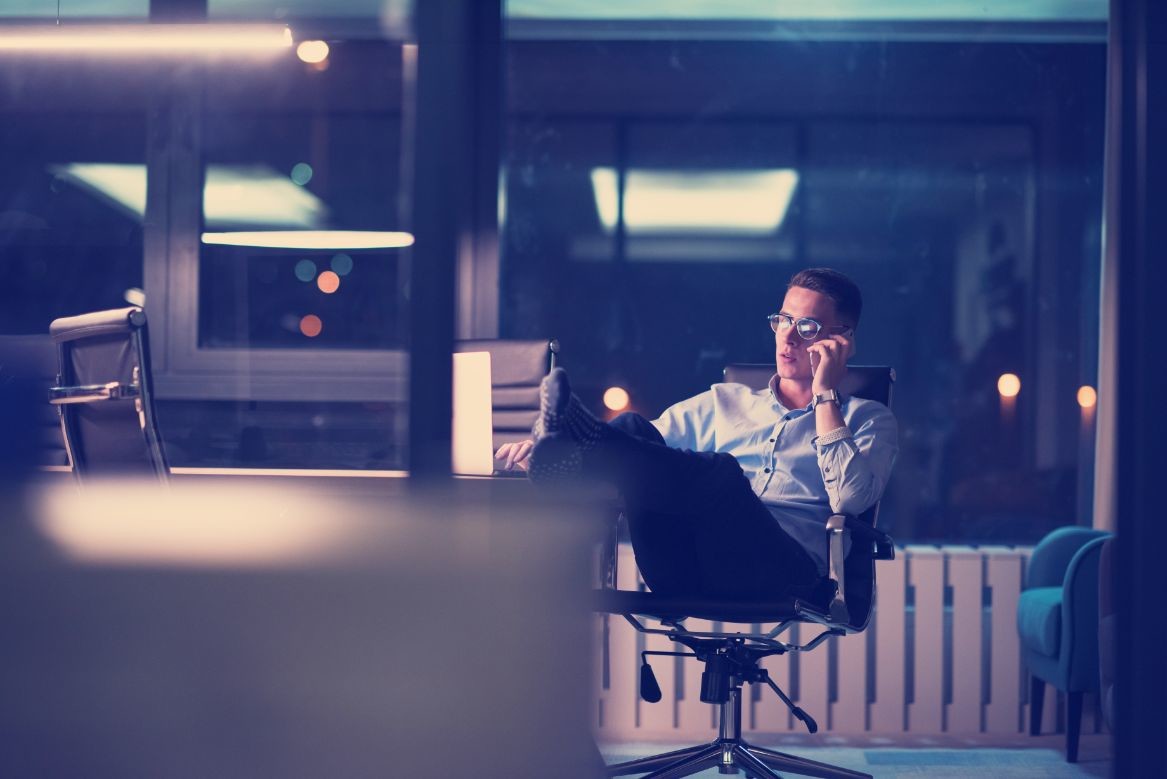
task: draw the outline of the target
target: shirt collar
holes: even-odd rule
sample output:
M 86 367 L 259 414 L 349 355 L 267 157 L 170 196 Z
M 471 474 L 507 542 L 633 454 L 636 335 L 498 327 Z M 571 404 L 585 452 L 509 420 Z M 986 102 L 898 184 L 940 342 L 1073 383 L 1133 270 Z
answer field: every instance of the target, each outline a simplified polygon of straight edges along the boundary
M 793 409 L 787 408 L 779 398 L 776 390 L 779 379 L 778 373 L 774 373 L 771 378 L 768 385 L 771 398 L 774 404 L 780 409 L 783 415 L 791 411 L 800 410 L 809 411 L 810 407 L 809 403 L 805 408 L 799 408 Z
M 772 400 L 784 413 L 795 410 L 810 412 L 812 403 L 808 403 L 805 407 L 801 407 L 794 409 L 789 409 L 779 400 L 776 389 L 779 378 L 778 374 L 774 373 L 771 378 L 768 385 L 769 391 Z M 840 398 L 840 405 L 844 404 L 848 397 L 839 392 Z

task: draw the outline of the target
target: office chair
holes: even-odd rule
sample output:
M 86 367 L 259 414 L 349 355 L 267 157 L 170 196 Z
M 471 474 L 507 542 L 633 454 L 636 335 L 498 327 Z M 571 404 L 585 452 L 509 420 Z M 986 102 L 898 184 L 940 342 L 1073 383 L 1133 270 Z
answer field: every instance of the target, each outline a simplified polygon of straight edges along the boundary
M 558 339 L 542 340 L 469 339 L 457 341 L 454 348 L 456 352 L 487 351 L 491 356 L 491 369 L 493 424 L 493 450 L 497 451 L 501 445 L 529 439 L 540 407 L 539 390 L 541 381 L 558 362 L 560 347 Z
M 57 347 L 58 373 L 56 385 L 49 389 L 49 399 L 58 409 L 66 447 L 74 473 L 80 478 L 90 474 L 151 474 L 164 481 L 169 471 L 157 426 L 150 381 L 150 366 L 146 315 L 141 308 L 127 307 L 54 320 L 50 326 L 50 334 Z
M 29 334 L 25 335 L 0 335 L 0 386 L 12 382 L 19 383 L 31 388 L 39 401 L 33 422 L 36 437 L 35 464 L 43 466 L 63 466 L 69 464 L 57 412 L 49 405 L 47 394 L 57 376 L 57 363 L 56 350 L 49 334 Z
M 1025 586 L 1018 600 L 1017 622 L 1022 654 L 1030 675 L 1030 735 L 1040 734 L 1045 686 L 1047 682 L 1066 694 L 1066 762 L 1077 762 L 1080 727 L 1084 694 L 1099 692 L 1099 568 L 1102 549 L 1110 534 L 1102 530 L 1072 526 L 1058 528 L 1045 536 L 1034 549 L 1027 565 Z
M 595 592 L 595 609 L 622 616 L 640 633 L 662 635 L 690 650 L 686 652 L 642 652 L 640 695 L 648 702 L 660 701 L 661 692 L 646 657 L 652 655 L 694 657 L 704 664 L 700 700 L 719 706 L 719 736 L 713 742 L 606 767 L 608 777 L 650 772 L 651 777 L 682 777 L 716 766 L 722 774 L 740 770 L 759 779 L 771 779 L 785 773 L 822 777 L 870 777 L 866 774 L 751 745 L 741 738 L 742 684 L 767 684 L 813 734 L 818 724 L 777 686 L 758 662 L 768 656 L 813 650 L 829 638 L 863 631 L 870 621 L 875 592 L 874 561 L 894 559 L 893 539 L 875 528 L 878 503 L 859 516 L 831 515 L 823 528 L 828 537 L 829 575 L 838 585 L 837 595 L 826 607 L 791 597 L 775 601 L 744 602 L 686 598 L 615 589 L 615 548 L 608 549 L 602 588 Z M 839 392 L 878 401 L 890 406 L 895 371 L 887 367 L 851 366 Z M 737 364 L 726 367 L 724 379 L 759 389 L 767 386 L 775 368 L 772 364 Z M 796 622 L 818 625 L 822 632 L 803 645 L 784 642 L 779 637 Z M 725 623 L 745 623 L 742 633 L 728 630 L 688 631 L 682 623 L 689 617 Z M 756 623 L 779 623 L 768 632 L 749 632 Z M 643 618 L 657 620 L 661 627 L 650 627 Z

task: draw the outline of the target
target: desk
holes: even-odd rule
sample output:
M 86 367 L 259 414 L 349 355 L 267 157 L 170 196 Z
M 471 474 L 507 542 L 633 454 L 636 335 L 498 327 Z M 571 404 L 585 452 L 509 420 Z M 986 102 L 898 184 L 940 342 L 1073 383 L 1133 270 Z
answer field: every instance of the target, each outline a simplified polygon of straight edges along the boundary
M 32 513 L 0 527 L 0 620 L 6 627 L 0 675 L 0 764 L 14 776 L 81 776 L 547 776 L 550 767 L 531 758 L 540 751 L 552 756 L 556 776 L 594 775 L 589 716 L 588 524 L 513 499 L 529 486 L 519 479 L 457 484 L 484 499 L 473 502 L 454 496 L 348 495 L 301 480 L 188 476 L 165 487 L 132 483 L 99 484 L 78 492 L 70 482 L 34 493 Z

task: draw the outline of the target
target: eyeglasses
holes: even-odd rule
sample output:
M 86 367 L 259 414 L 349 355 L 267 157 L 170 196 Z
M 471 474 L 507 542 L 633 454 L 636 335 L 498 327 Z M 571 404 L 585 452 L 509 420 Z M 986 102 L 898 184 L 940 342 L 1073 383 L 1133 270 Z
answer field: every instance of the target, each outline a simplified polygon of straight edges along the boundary
M 786 313 L 775 313 L 767 317 L 772 330 L 776 333 L 784 333 L 794 327 L 799 336 L 806 340 L 816 340 L 824 326 L 816 320 L 804 317 L 796 319 Z M 848 326 L 834 326 L 829 329 L 830 334 L 845 334 L 853 329 Z

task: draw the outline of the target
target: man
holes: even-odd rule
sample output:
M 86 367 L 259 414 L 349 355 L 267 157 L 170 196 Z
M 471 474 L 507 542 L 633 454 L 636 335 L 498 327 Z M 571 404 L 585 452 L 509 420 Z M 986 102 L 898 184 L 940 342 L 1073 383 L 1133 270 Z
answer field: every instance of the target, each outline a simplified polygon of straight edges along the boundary
M 710 390 L 670 407 L 656 421 L 625 413 L 608 425 L 598 420 L 572 395 L 566 374 L 558 368 L 543 381 L 540 413 L 531 440 L 502 447 L 496 455 L 511 467 L 525 468 L 534 482 L 580 477 L 613 482 L 622 492 L 638 567 L 654 593 L 739 599 L 768 599 L 794 594 L 825 602 L 833 593 L 827 570 L 825 520 L 832 513 L 858 514 L 880 499 L 898 449 L 895 419 L 883 404 L 838 394 L 853 347 L 863 300 L 856 284 L 838 271 L 820 268 L 800 271 L 791 278 L 780 311 L 769 318 L 775 334 L 776 371 L 767 388 L 756 392 L 741 384 L 714 384 Z

